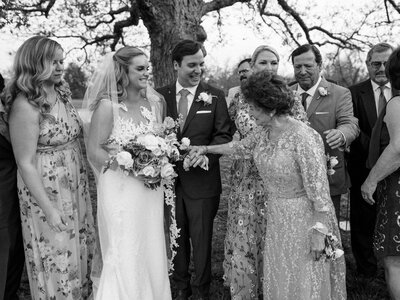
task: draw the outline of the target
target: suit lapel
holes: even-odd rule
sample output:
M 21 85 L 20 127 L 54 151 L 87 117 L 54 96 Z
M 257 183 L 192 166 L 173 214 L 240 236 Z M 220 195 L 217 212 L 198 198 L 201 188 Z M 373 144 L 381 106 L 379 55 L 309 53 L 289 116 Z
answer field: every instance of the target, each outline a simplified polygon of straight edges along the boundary
M 369 81 L 364 85 L 360 91 L 362 100 L 362 105 L 364 106 L 369 124 L 372 129 L 377 119 L 377 114 L 375 100 L 374 93 L 371 82 L 368 80 Z
M 318 89 L 319 87 L 323 87 L 327 89 L 327 90 L 329 94 L 329 83 L 323 78 L 322 77 L 321 81 L 318 86 L 316 91 L 315 92 L 311 102 L 310 103 L 309 107 L 307 109 L 307 117 L 310 118 L 310 117 L 316 110 L 323 100 L 329 96 L 327 95 L 322 97 L 319 92 Z
M 174 83 L 168 87 L 167 96 L 166 94 L 167 109 L 170 113 L 169 116 L 173 118 L 173 119 L 177 119 L 178 117 L 177 107 L 176 96 L 176 84 Z
M 182 131 L 182 135 L 184 133 L 188 126 L 188 125 L 195 115 L 198 110 L 200 109 L 203 104 L 203 102 L 201 101 L 196 101 L 196 99 L 198 99 L 200 93 L 206 90 L 202 82 L 200 82 L 197 88 L 190 108 Z

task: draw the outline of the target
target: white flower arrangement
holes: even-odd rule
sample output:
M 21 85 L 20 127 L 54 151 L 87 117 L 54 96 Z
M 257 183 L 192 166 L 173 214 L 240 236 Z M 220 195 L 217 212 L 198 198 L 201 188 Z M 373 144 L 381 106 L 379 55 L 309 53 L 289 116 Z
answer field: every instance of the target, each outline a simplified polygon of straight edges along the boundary
M 116 154 L 111 156 L 104 170 L 105 173 L 115 160 L 119 167 L 125 174 L 134 176 L 143 181 L 144 185 L 151 189 L 155 189 L 161 185 L 169 185 L 177 175 L 174 169 L 173 163 L 184 158 L 184 155 L 180 154 L 180 150 L 183 151 L 187 150 L 190 145 L 190 139 L 184 138 L 180 143 L 177 139 L 176 132 L 179 127 L 179 121 L 175 121 L 168 116 L 161 125 L 154 127 L 154 131 L 136 135 L 131 135 L 117 141 L 111 137 L 104 145 L 118 144 L 119 150 Z
M 212 102 L 212 98 L 214 97 L 216 97 L 210 94 L 205 92 L 201 92 L 196 100 L 196 102 L 198 102 L 203 101 L 204 105 L 205 106 L 210 105 Z
M 328 95 L 329 93 L 326 87 L 318 87 L 318 92 L 320 96 L 320 97 L 324 97 Z
M 326 154 L 327 166 L 327 173 L 328 175 L 332 175 L 335 174 L 336 170 L 335 172 L 334 168 L 339 162 L 337 158 L 337 156 L 331 156 L 328 154 L 330 153 Z

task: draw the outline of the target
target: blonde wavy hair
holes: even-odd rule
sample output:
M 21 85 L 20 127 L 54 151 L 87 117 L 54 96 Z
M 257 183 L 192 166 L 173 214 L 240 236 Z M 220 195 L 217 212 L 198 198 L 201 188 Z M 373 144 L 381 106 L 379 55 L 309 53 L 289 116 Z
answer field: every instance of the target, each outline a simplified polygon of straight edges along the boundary
M 6 110 L 9 111 L 16 97 L 21 93 L 26 96 L 29 102 L 39 108 L 42 113 L 46 113 L 49 112 L 50 107 L 46 100 L 46 93 L 43 87 L 44 83 L 51 78 L 53 61 L 57 50 L 63 50 L 60 44 L 55 41 L 43 36 L 34 36 L 25 41 L 18 49 L 14 60 L 13 71 L 13 76 L 5 89 Z M 62 83 L 57 84 L 61 85 Z
M 143 55 L 147 57 L 143 51 L 138 48 L 131 46 L 126 46 L 121 48 L 115 52 L 113 56 L 114 64 L 114 68 L 116 79 L 118 98 L 119 102 L 126 100 L 127 94 L 126 88 L 129 84 L 129 66 L 133 57 L 139 56 Z

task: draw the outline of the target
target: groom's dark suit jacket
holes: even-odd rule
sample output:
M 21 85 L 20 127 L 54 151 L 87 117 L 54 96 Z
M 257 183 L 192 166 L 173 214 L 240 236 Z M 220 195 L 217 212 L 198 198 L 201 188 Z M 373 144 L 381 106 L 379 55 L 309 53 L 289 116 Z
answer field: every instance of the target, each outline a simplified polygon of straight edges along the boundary
M 223 91 L 215 88 L 201 81 L 197 89 L 184 126 L 179 138 L 186 137 L 190 139 L 192 145 L 209 145 L 226 143 L 232 140 L 231 128 L 231 124 Z M 183 170 L 182 163 L 177 163 L 178 173 L 178 184 L 181 184 L 184 192 L 187 196 L 193 199 L 203 198 L 210 198 L 221 195 L 221 184 L 219 160 L 219 156 L 208 154 L 209 162 L 209 170 L 206 171 L 198 167 L 192 168 L 188 171 Z M 164 96 L 167 104 L 167 115 L 177 120 L 178 116 L 176 97 L 176 84 L 174 83 L 157 90 Z M 195 101 L 203 91 L 213 96 L 211 105 L 204 105 L 204 101 Z
M 362 198 L 360 189 L 362 184 L 368 176 L 370 170 L 366 167 L 366 163 L 368 156 L 371 133 L 377 119 L 377 113 L 373 88 L 370 79 L 349 87 L 351 92 L 355 117 L 359 119 L 360 134 L 351 144 L 348 162 L 349 170 L 352 186 L 350 189 L 350 223 L 351 233 L 352 251 L 355 258 L 358 272 L 368 276 L 374 276 L 377 268 L 377 263 L 373 251 L 373 237 L 376 218 L 376 205 L 369 205 Z

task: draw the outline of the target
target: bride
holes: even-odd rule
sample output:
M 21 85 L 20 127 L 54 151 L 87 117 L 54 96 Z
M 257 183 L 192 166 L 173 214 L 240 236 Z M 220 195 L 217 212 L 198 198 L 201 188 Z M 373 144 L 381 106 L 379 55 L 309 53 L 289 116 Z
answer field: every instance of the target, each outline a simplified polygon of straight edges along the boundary
M 119 299 L 124 300 L 138 299 L 143 300 L 166 300 L 171 298 L 168 270 L 167 250 L 164 233 L 164 191 L 162 187 L 153 190 L 145 187 L 139 179 L 126 175 L 116 166 L 112 166 L 104 172 L 104 167 L 113 149 L 103 145 L 110 138 L 119 141 L 123 136 L 143 134 L 149 132 L 154 124 L 162 122 L 165 110 L 165 102 L 155 91 L 148 87 L 149 65 L 147 56 L 138 48 L 127 46 L 107 55 L 102 65 L 98 68 L 90 82 L 85 96 L 83 114 L 86 118 L 91 120 L 87 128 L 86 140 L 88 156 L 97 178 L 97 214 L 102 263 L 99 282 L 93 279 L 95 287 L 95 300 Z

